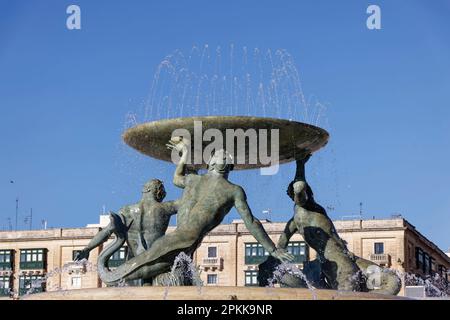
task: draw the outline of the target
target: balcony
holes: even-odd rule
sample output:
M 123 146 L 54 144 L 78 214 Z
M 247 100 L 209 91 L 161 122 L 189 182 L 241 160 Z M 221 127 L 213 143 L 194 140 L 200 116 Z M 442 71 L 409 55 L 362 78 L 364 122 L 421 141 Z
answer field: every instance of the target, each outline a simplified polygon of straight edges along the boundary
M 30 293 L 34 293 L 45 292 L 46 290 L 46 283 L 47 279 L 46 279 L 44 274 L 38 274 L 35 272 L 30 271 L 28 272 L 23 272 L 19 277 L 19 295 L 24 295 Z
M 7 270 L 5 271 L 11 270 L 13 269 L 14 253 L 16 251 L 12 250 L 0 250 L 0 271 Z
M 370 254 L 369 260 L 376 263 L 376 264 L 383 265 L 390 265 L 390 262 L 391 258 L 389 254 L 384 253 L 382 254 Z
M 47 248 L 31 248 L 29 249 L 20 249 L 20 255 L 19 266 L 21 270 L 45 271 L 47 267 Z
M 203 258 L 202 262 L 202 266 L 204 270 L 208 270 L 209 269 L 213 270 L 217 269 L 218 270 L 222 270 L 223 268 L 223 258 L 216 257 L 214 258 Z

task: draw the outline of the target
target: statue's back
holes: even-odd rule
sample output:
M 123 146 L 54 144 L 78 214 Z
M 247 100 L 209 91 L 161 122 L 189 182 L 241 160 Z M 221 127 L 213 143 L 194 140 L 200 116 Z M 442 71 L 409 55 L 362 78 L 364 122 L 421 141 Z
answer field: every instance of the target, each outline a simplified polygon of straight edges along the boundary
M 190 225 L 195 225 L 201 228 L 208 228 L 211 224 L 215 226 L 222 221 L 224 215 L 229 212 L 233 205 L 233 194 L 235 186 L 224 178 L 220 176 L 206 175 L 189 175 L 186 181 L 186 186 L 183 195 L 182 201 L 178 215 L 178 225 L 180 228 L 183 224 Z

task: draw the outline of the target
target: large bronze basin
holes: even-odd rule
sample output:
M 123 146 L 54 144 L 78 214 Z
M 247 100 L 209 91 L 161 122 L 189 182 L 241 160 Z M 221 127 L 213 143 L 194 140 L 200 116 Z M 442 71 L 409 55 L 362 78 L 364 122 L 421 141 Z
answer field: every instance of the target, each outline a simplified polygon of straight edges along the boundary
M 318 127 L 303 123 L 281 119 L 243 116 L 206 116 L 204 117 L 194 117 L 167 119 L 140 124 L 127 130 L 123 135 L 123 139 L 128 145 L 142 153 L 154 158 L 166 161 L 171 161 L 171 151 L 167 149 L 166 145 L 171 138 L 175 129 L 183 128 L 188 130 L 192 137 L 194 137 L 194 121 L 201 121 L 203 133 L 206 129 L 214 128 L 219 130 L 223 133 L 224 141 L 224 145 L 226 145 L 225 129 L 242 129 L 245 131 L 249 129 L 255 129 L 258 133 L 260 129 L 267 129 L 269 133 L 271 129 L 279 129 L 279 164 L 286 163 L 305 156 L 306 154 L 315 152 L 327 144 L 329 137 L 328 132 Z M 253 164 L 248 162 L 248 148 L 246 148 L 246 158 L 245 163 L 241 164 L 235 163 L 234 169 L 251 169 L 269 166 L 259 161 Z M 205 161 L 200 164 L 192 165 L 193 168 L 198 169 L 207 167 Z M 212 142 L 209 141 L 202 141 L 202 149 Z M 191 143 L 191 152 L 192 158 L 194 153 L 194 143 Z M 268 138 L 267 145 L 270 145 L 271 134 L 268 134 Z

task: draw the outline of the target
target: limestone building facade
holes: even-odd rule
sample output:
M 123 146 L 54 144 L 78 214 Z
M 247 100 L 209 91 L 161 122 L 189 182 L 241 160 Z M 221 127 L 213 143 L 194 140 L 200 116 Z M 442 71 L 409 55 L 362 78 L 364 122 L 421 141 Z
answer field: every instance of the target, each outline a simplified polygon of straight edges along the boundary
M 0 231 L 0 295 L 7 296 L 12 292 L 22 295 L 32 292 L 102 287 L 102 283 L 97 274 L 95 264 L 102 246 L 91 252 L 88 266 L 83 267 L 73 262 L 76 252 L 86 246 L 90 240 L 109 220 L 103 215 L 99 224 L 89 225 L 84 228 L 60 228 L 44 230 L 20 231 Z M 338 233 L 347 242 L 349 249 L 357 255 L 384 266 L 424 277 L 438 273 L 449 280 L 450 257 L 424 236 L 411 224 L 403 218 L 359 220 L 340 220 L 334 221 Z M 221 224 L 206 236 L 194 255 L 193 260 L 200 270 L 200 276 L 206 286 L 257 286 L 258 264 L 264 261 L 268 254 L 249 232 L 241 220 L 235 220 L 229 224 Z M 288 249 L 295 257 L 294 263 L 301 268 L 304 262 L 315 258 L 315 252 L 307 246 L 299 234 L 292 236 Z M 275 243 L 284 229 L 285 223 L 263 221 L 264 228 Z M 110 267 L 120 265 L 126 258 L 126 248 L 122 248 L 110 260 Z M 168 233 L 172 231 L 174 227 L 169 227 Z

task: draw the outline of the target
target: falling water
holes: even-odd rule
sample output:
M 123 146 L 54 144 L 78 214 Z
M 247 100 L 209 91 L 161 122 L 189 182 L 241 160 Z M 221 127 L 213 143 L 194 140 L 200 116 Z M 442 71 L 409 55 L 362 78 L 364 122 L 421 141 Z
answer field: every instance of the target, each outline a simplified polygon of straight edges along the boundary
M 25 293 L 25 297 L 36 292 L 37 291 L 42 288 L 43 284 L 46 284 L 50 278 L 67 273 L 74 271 L 74 267 L 81 267 L 83 271 L 83 274 L 90 272 L 97 272 L 97 266 L 85 259 L 82 260 L 73 262 L 65 264 L 63 267 L 54 269 L 45 274 L 41 279 L 32 280 L 31 283 L 30 289 Z M 54 287 L 47 288 L 48 291 L 62 291 L 62 288 L 56 286 Z
M 97 272 L 97 265 L 90 262 L 86 259 L 72 262 L 66 264 L 61 268 L 56 268 L 47 273 L 40 279 L 32 280 L 31 283 L 30 289 L 25 293 L 25 297 L 31 294 L 37 293 L 41 289 L 43 285 L 48 283 L 48 280 L 56 276 L 62 275 L 68 273 L 70 273 L 77 269 L 81 267 L 82 271 L 82 274 L 93 272 Z M 65 290 L 58 286 L 52 287 L 47 287 L 46 291 L 59 291 L 63 294 L 65 294 Z M 124 280 L 122 280 L 117 283 L 116 287 L 126 287 L 130 285 Z
M 162 276 L 159 280 L 157 284 L 162 285 L 166 287 L 164 294 L 164 300 L 166 300 L 168 295 L 170 286 L 179 285 L 194 285 L 198 288 L 198 293 L 200 296 L 202 289 L 203 285 L 203 281 L 201 280 L 199 271 L 189 255 L 182 252 L 175 257 L 174 262 L 169 273 Z
M 425 292 L 427 297 L 444 297 L 442 298 L 450 297 L 450 286 L 448 281 L 437 273 L 429 276 L 424 279 L 414 274 L 408 273 L 404 273 L 396 271 L 397 275 L 403 280 L 403 286 L 425 286 Z
M 149 75 L 149 89 L 146 99 L 131 101 L 128 105 L 123 127 L 120 134 L 127 129 L 141 123 L 169 118 L 216 115 L 227 116 L 249 116 L 282 118 L 311 124 L 327 128 L 327 112 L 328 104 L 319 101 L 315 95 L 305 94 L 303 89 L 301 75 L 293 56 L 286 50 L 233 45 L 215 46 L 204 44 L 185 50 L 177 49 L 163 58 Z M 112 184 L 114 196 L 129 197 L 129 191 L 143 183 L 148 173 L 170 182 L 173 169 L 160 161 L 150 160 L 121 141 L 118 147 L 115 166 L 122 177 Z M 263 184 L 272 189 L 279 188 L 285 189 L 286 182 L 293 175 L 284 171 L 277 175 L 261 177 L 258 173 L 250 170 L 240 175 L 245 177 L 246 189 L 250 197 L 260 189 L 254 187 Z M 321 160 L 332 158 L 328 155 L 333 145 L 333 141 L 315 157 L 316 161 L 312 162 L 309 171 L 312 184 L 319 184 L 326 177 L 337 180 L 336 163 L 329 165 L 329 161 Z M 329 207 L 338 210 L 339 203 L 327 203 Z M 337 181 L 336 185 L 325 184 L 324 188 L 338 189 Z M 275 202 L 275 192 L 268 202 Z M 258 206 L 254 210 L 259 211 L 266 209 Z M 237 175 L 235 183 L 241 183 Z
M 312 294 L 313 300 L 317 300 L 317 296 L 315 291 L 316 289 L 309 281 L 305 275 L 296 265 L 289 263 L 282 263 L 277 266 L 274 272 L 272 278 L 268 279 L 268 287 L 273 288 L 276 283 L 283 283 L 283 279 L 286 275 L 290 275 L 303 281 L 306 285 L 308 289 Z
M 292 57 L 286 50 L 277 50 L 242 47 L 238 48 L 232 45 L 225 49 L 219 46 L 214 49 L 207 44 L 202 47 L 194 46 L 187 54 L 178 49 L 165 57 L 157 67 L 151 84 L 142 122 L 177 117 L 215 115 L 241 115 L 271 117 L 291 119 L 317 125 L 325 113 L 326 106 L 318 102 L 314 98 L 306 99 L 301 84 L 300 75 Z
M 128 287 L 129 286 L 125 279 L 120 280 L 117 284 L 116 287 L 120 287 L 120 288 L 124 287 Z
M 425 278 L 421 278 L 420 276 L 410 273 L 405 273 L 398 270 L 383 268 L 383 272 L 395 273 L 402 281 L 402 286 L 424 286 L 426 297 L 443 298 L 450 298 L 450 286 L 448 281 L 443 277 L 436 273 Z M 283 279 L 286 275 L 290 275 L 302 280 L 306 285 L 313 295 L 314 300 L 317 298 L 315 291 L 317 289 L 309 282 L 304 273 L 295 266 L 294 264 L 282 263 L 274 270 L 272 278 L 268 280 L 268 288 L 273 288 L 276 283 L 284 283 Z M 364 277 L 364 273 L 359 272 L 351 277 L 360 282 Z M 337 294 L 346 294 L 347 292 L 337 290 Z

